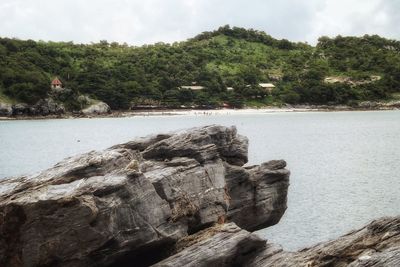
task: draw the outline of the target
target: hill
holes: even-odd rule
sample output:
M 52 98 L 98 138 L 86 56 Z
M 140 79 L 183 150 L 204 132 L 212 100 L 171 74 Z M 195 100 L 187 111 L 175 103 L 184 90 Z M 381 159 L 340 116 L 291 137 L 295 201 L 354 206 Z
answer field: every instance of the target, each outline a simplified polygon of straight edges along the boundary
M 187 41 L 170 44 L 159 43 L 138 47 L 104 41 L 92 44 L 74 44 L 70 42 L 49 42 L 0 38 L 0 101 L 35 103 L 49 94 L 49 85 L 52 78 L 57 75 L 69 90 L 67 94 L 61 96 L 56 100 L 65 103 L 68 109 L 77 110 L 80 106 L 76 100 L 79 95 L 84 94 L 107 103 L 114 109 L 127 109 L 133 106 L 153 105 L 173 107 L 194 105 L 206 107 L 213 107 L 226 103 L 240 108 L 243 104 L 254 105 L 279 105 L 285 103 L 298 104 L 302 103 L 315 104 L 350 104 L 367 100 L 388 99 L 395 93 L 400 92 L 400 42 L 383 38 L 376 35 L 359 37 L 345 37 L 339 36 L 335 38 L 321 37 L 316 46 L 275 39 L 263 32 L 250 29 L 224 26 L 213 32 L 205 32 Z M 181 85 L 202 85 L 205 90 L 195 91 L 179 88 Z M 270 93 L 262 89 L 258 83 L 274 83 L 275 89 Z M 226 90 L 231 86 L 235 90 Z

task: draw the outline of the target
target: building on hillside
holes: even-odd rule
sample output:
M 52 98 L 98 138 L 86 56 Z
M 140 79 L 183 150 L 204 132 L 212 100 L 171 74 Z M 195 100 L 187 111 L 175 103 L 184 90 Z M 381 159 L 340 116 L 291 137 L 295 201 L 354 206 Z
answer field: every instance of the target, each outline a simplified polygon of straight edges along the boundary
M 259 83 L 259 86 L 270 93 L 271 93 L 274 88 L 275 88 L 275 85 L 271 83 Z
M 227 87 L 227 91 L 233 91 L 235 89 L 232 87 Z
M 197 85 L 191 85 L 189 86 L 180 86 L 180 89 L 188 89 L 194 91 L 199 91 L 205 89 L 205 87 Z
M 58 79 L 60 78 L 56 77 L 52 80 L 51 84 L 51 88 L 54 89 L 58 89 L 62 88 L 62 82 Z

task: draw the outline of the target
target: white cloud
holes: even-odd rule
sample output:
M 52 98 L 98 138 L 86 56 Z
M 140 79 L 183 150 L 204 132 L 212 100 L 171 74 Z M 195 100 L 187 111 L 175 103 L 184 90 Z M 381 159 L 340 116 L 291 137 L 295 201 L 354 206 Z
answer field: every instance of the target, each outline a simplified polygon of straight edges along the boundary
M 0 7 L 0 36 L 7 37 L 17 37 L 23 39 L 84 42 L 96 42 L 103 39 L 139 45 L 161 41 L 168 42 L 183 40 L 206 30 L 212 30 L 226 24 L 254 29 L 263 30 L 275 37 L 298 41 L 307 41 L 313 43 L 322 35 L 334 36 L 339 34 L 348 35 L 378 34 L 394 38 L 400 38 L 400 30 L 397 26 L 400 21 L 400 16 L 397 11 L 400 10 L 400 1 L 396 0 L 285 0 L 278 1 L 266 0 L 164 0 L 81 0 L 1 0 Z
M 381 34 L 387 36 L 396 37 L 400 36 L 400 31 L 395 28 L 395 25 L 392 25 L 389 18 L 389 13 L 384 8 L 384 4 L 391 5 L 395 1 L 373 0 L 366 1 L 360 0 L 337 0 L 333 1 L 325 1 L 325 5 L 321 9 L 317 11 L 313 19 L 313 31 L 307 35 L 307 39 L 315 40 L 322 35 L 334 36 L 339 35 L 353 35 L 376 34 Z

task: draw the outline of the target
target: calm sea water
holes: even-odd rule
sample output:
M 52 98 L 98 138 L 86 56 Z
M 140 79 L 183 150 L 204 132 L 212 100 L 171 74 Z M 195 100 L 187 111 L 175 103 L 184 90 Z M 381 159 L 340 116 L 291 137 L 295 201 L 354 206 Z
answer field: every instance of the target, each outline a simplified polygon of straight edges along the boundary
M 279 224 L 258 232 L 262 237 L 283 245 L 285 249 L 293 250 L 337 237 L 374 219 L 383 216 L 400 215 L 400 111 L 380 111 L 378 112 L 291 113 L 197 116 L 149 117 L 26 121 L 0 121 L 0 178 L 8 176 L 35 172 L 49 167 L 66 157 L 95 149 L 104 149 L 114 144 L 127 141 L 139 136 L 196 126 L 211 124 L 236 125 L 240 133 L 249 137 L 250 141 L 249 152 L 251 165 L 274 159 L 285 159 L 292 174 L 287 211 Z

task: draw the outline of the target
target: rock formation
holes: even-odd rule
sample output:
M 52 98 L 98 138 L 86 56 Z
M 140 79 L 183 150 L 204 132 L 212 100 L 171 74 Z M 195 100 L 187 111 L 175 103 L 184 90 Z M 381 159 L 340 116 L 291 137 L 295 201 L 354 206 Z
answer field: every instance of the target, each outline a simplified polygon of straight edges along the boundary
M 266 242 L 257 236 L 239 228 L 233 223 L 221 225 L 217 225 L 207 229 L 188 237 L 184 238 L 177 243 L 176 250 L 176 254 L 154 265 L 154 267 L 168 267 L 183 266 L 187 267 L 232 266 L 245 266 L 256 254 L 261 252 L 265 247 Z
M 377 267 L 388 266 L 392 267 L 400 266 L 400 217 L 389 217 L 376 220 L 361 229 L 351 232 L 335 240 L 328 242 L 319 244 L 313 247 L 304 249 L 297 252 L 285 252 L 281 251 L 275 246 L 268 246 L 263 252 L 258 254 L 252 261 L 246 262 L 251 266 L 274 266 L 278 267 L 291 266 L 307 266 L 311 267 L 318 266 L 328 266 Z
M 178 244 L 182 244 L 184 239 L 218 223 L 233 222 L 244 229 L 252 231 L 277 223 L 285 211 L 289 172 L 284 161 L 271 161 L 258 166 L 242 167 L 247 161 L 248 139 L 237 134 L 235 127 L 209 126 L 168 134 L 156 135 L 121 144 L 99 152 L 95 151 L 69 158 L 36 175 L 11 178 L 0 181 L 0 266 L 125 266 L 147 266 L 155 263 L 174 253 Z M 246 255 L 253 250 L 253 242 L 263 246 L 264 242 L 234 225 L 229 224 L 219 226 L 221 231 L 237 233 L 224 249 L 231 252 L 237 247 L 245 249 L 239 259 L 247 259 Z
M 13 105 L 4 103 L 0 103 L 0 116 L 38 116 L 57 115 L 64 114 L 66 111 L 64 105 L 55 101 L 54 99 L 50 98 L 42 99 L 37 102 L 37 103 L 33 105 L 29 105 L 25 103 L 18 103 Z
M 287 267 L 296 266 L 315 267 L 323 266 L 376 267 L 395 267 L 400 266 L 400 217 L 385 218 L 374 221 L 367 226 L 343 236 L 338 239 L 295 252 L 284 252 L 280 246 L 268 243 L 257 236 L 237 227 L 233 223 L 214 227 L 185 238 L 178 242 L 176 254 L 156 264 L 157 267 L 187 266 L 206 267 L 213 266 L 226 267 L 230 266 L 275 267 Z
M 11 116 L 13 112 L 12 105 L 7 103 L 0 102 L 0 116 Z
M 53 90 L 49 97 L 41 99 L 34 104 L 29 105 L 25 103 L 21 103 L 11 104 L 0 102 L 0 116 L 10 117 L 45 116 L 58 116 L 66 114 L 80 116 L 88 116 L 110 114 L 112 109 L 104 102 L 94 100 L 84 95 L 76 96 L 74 94 L 70 89 L 62 88 L 57 88 L 57 90 Z M 67 111 L 68 103 L 74 103 L 81 107 L 81 110 L 75 110 L 76 108 L 69 107 L 69 111 Z
M 105 103 L 100 101 L 96 103 L 91 105 L 88 107 L 82 110 L 82 113 L 85 115 L 94 115 L 107 114 L 111 112 L 111 110 L 109 106 Z
M 47 98 L 45 99 L 39 100 L 36 104 L 31 107 L 30 108 L 30 115 L 39 115 L 43 116 L 52 115 L 57 115 L 64 114 L 66 111 L 64 105 L 55 101 L 55 100 L 51 98 Z
M 277 223 L 285 212 L 289 173 L 283 160 L 271 161 L 255 166 L 243 166 L 247 161 L 248 139 L 237 134 L 235 127 L 208 126 L 169 134 L 159 134 L 117 145 L 103 151 L 94 151 L 67 159 L 36 175 L 10 178 L 0 181 L 0 266 L 155 266 L 159 267 L 188 266 L 199 267 L 260 266 L 341 266 L 363 267 L 378 266 L 400 266 L 400 217 L 379 219 L 361 229 L 334 240 L 295 252 L 286 252 L 278 245 L 271 244 L 251 232 Z
M 28 104 L 24 103 L 17 103 L 12 106 L 12 115 L 26 115 L 30 114 L 30 108 Z

